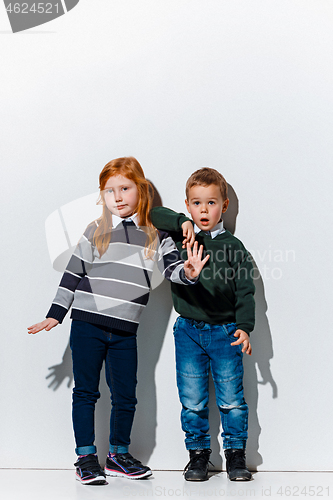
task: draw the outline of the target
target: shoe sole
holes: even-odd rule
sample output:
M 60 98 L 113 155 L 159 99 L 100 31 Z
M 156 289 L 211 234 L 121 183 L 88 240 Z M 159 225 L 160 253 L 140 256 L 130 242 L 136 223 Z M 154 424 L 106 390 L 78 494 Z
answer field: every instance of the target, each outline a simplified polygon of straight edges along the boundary
M 87 480 L 82 479 L 79 475 L 76 474 L 76 480 L 80 482 L 81 484 L 90 485 L 100 485 L 107 484 L 107 483 L 106 479 L 102 476 L 99 476 L 95 478 L 91 479 L 85 479 Z
M 151 476 L 152 474 L 153 473 L 149 470 L 145 472 L 142 474 L 132 475 L 124 473 L 118 471 L 110 470 L 106 468 L 104 470 L 106 475 L 114 477 L 124 477 L 130 479 L 139 479 Z
M 185 480 L 188 481 L 193 481 L 200 482 L 207 481 L 208 479 L 208 477 L 204 478 L 186 478 L 185 476 Z
M 234 476 L 236 477 L 231 477 L 228 475 L 229 480 L 232 481 L 248 481 L 252 480 L 252 475 L 249 477 L 244 477 L 238 476 L 240 477 Z

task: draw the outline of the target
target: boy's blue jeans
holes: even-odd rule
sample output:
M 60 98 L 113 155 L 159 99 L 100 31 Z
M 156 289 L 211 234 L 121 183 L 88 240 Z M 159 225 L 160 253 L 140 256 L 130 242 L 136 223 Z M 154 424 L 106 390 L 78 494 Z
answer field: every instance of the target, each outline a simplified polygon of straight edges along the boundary
M 100 374 L 103 362 L 105 360 L 106 381 L 110 389 L 112 406 L 110 424 L 110 451 L 116 453 L 127 453 L 130 440 L 130 435 L 137 401 L 135 394 L 137 380 L 136 376 L 137 368 L 137 352 L 136 335 L 128 334 L 120 335 L 108 332 L 91 324 L 77 320 L 73 320 L 71 329 L 70 344 L 72 352 L 74 381 L 72 413 L 77 455 L 96 453 L 94 423 L 95 404 L 100 396 L 99 389 Z
M 232 335 L 237 331 L 234 323 L 226 325 L 214 325 L 184 318 L 178 317 L 174 326 L 174 331 L 176 354 L 177 385 L 182 406 L 181 417 L 182 428 L 186 435 L 185 443 L 187 449 L 205 449 L 210 448 L 210 442 L 208 414 L 209 388 L 209 369 L 211 372 L 215 387 L 216 402 L 220 412 L 223 430 L 222 435 L 224 449 L 242 449 L 246 447 L 248 423 L 248 407 L 244 399 L 243 390 L 243 381 L 242 344 L 231 347 L 230 343 L 238 339 Z

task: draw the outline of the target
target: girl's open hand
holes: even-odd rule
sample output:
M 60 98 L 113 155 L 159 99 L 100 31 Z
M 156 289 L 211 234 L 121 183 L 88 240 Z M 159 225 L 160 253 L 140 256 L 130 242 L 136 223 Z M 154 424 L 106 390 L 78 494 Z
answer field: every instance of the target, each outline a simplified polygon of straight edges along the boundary
M 59 321 L 52 318 L 48 318 L 41 322 L 28 327 L 28 333 L 31 334 L 35 334 L 44 329 L 47 331 L 51 330 L 54 327 L 58 325 Z
M 244 331 L 238 328 L 234 334 L 235 337 L 238 337 L 238 340 L 230 344 L 233 345 L 238 345 L 242 343 L 243 343 L 243 345 L 242 352 L 247 354 L 250 355 L 252 354 L 252 348 L 249 339 L 249 335 Z
M 182 243 L 182 248 L 186 248 L 187 243 L 189 243 L 191 248 L 193 246 L 195 239 L 195 234 L 193 225 L 191 221 L 185 221 L 182 225 L 184 239 Z
M 202 261 L 203 245 L 200 245 L 199 252 L 198 251 L 198 242 L 196 241 L 193 248 L 193 254 L 191 248 L 190 243 L 187 243 L 187 248 L 188 260 L 184 264 L 184 269 L 186 277 L 190 280 L 192 280 L 197 277 L 200 273 L 203 267 L 208 260 L 211 255 L 207 255 Z

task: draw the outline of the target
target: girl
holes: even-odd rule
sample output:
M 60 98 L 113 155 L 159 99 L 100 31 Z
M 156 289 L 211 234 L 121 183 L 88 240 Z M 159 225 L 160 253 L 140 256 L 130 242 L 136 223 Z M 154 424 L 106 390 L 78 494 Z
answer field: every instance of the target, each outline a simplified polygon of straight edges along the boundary
M 173 241 L 167 233 L 157 231 L 151 222 L 149 213 L 151 206 L 150 186 L 138 161 L 132 157 L 114 159 L 106 165 L 100 175 L 100 199 L 103 209 L 101 218 L 88 225 L 73 254 L 62 277 L 57 293 L 45 320 L 28 328 L 30 334 L 34 334 L 44 329 L 49 331 L 63 320 L 70 307 L 72 322 L 70 340 L 72 353 L 74 380 L 72 416 L 78 459 L 75 464 L 77 479 L 86 484 L 105 484 L 105 474 L 138 479 L 152 475 L 151 470 L 128 452 L 132 424 L 137 400 L 135 395 L 136 385 L 137 357 L 136 334 L 140 316 L 149 298 L 150 281 L 155 260 L 165 278 L 180 284 L 192 285 L 210 256 L 202 257 L 202 247 L 195 246 L 192 253 L 188 244 L 188 261 L 182 261 Z M 106 380 L 111 392 L 110 446 L 104 472 L 100 467 L 96 453 L 94 429 L 94 412 L 99 393 L 100 370 L 105 359 Z

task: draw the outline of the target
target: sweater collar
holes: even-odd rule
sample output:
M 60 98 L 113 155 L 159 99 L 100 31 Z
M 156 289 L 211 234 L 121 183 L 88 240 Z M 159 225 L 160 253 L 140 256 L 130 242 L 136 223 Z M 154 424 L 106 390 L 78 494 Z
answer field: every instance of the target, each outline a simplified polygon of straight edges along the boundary
M 137 227 L 139 227 L 138 222 L 138 214 L 134 214 L 131 216 L 126 218 L 122 218 L 113 214 L 112 215 L 112 227 L 115 228 L 125 220 L 126 221 L 133 221 Z
M 202 231 L 204 233 L 209 236 L 210 235 L 212 239 L 213 239 L 220 234 L 224 233 L 225 232 L 225 228 L 223 226 L 223 221 L 221 221 L 210 231 L 204 231 L 199 228 L 196 224 L 194 224 L 194 228 L 195 234 L 197 234 Z

